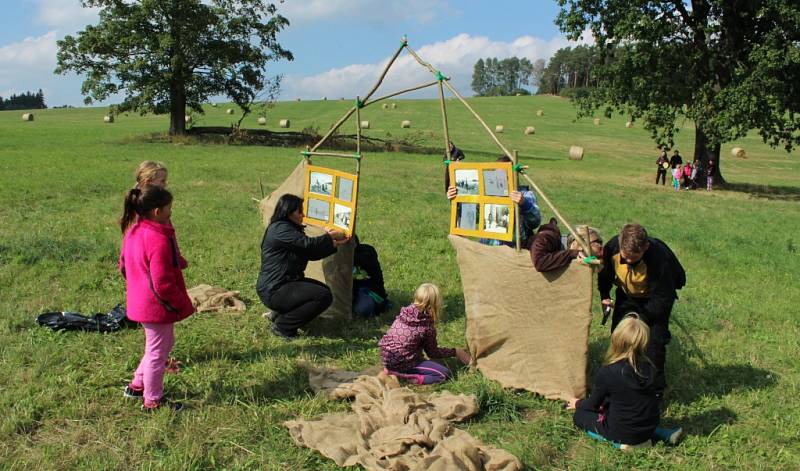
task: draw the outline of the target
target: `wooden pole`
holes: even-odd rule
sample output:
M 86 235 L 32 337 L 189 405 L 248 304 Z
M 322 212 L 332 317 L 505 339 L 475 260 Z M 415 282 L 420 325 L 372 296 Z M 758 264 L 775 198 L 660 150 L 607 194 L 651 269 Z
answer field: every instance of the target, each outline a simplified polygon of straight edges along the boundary
M 353 106 L 342 118 L 340 118 L 334 125 L 310 150 L 310 151 L 314 151 L 322 145 L 342 124 L 357 110 L 357 106 Z
M 382 72 L 377 82 L 367 95 L 365 97 L 364 101 L 366 102 L 378 88 L 381 84 L 387 73 L 389 69 L 397 58 L 402 50 L 407 46 L 405 39 L 401 42 L 401 46 L 397 50 L 385 67 Z
M 520 226 L 521 226 L 519 205 L 514 203 L 515 221 L 515 227 L 514 227 L 516 243 L 515 242 L 516 251 L 519 252 L 521 251 L 521 242 L 520 237 L 521 233 Z M 518 178 L 517 171 L 512 169 L 512 177 L 513 189 L 510 191 L 517 191 L 518 187 Z M 511 156 L 512 162 L 512 166 L 516 166 L 518 162 L 518 153 L 516 149 Z
M 409 88 L 386 95 L 375 99 L 368 102 L 364 102 L 364 106 L 371 105 L 383 100 L 405 93 L 429 87 L 435 85 L 440 82 L 438 80 L 432 82 Z
M 441 81 L 437 80 L 442 114 L 444 134 L 445 154 L 447 161 L 450 157 L 449 148 L 449 142 L 450 140 L 449 135 L 448 122 L 445 102 L 443 88 Z
M 357 159 L 361 157 L 359 154 L 349 154 L 329 152 L 305 151 L 300 153 L 306 156 L 326 156 L 346 158 Z
M 361 124 L 360 107 L 356 106 L 356 135 L 357 139 L 356 146 L 357 146 L 356 151 L 357 154 L 360 154 L 361 138 Z M 357 103 L 360 103 L 360 97 L 357 96 L 356 99 Z

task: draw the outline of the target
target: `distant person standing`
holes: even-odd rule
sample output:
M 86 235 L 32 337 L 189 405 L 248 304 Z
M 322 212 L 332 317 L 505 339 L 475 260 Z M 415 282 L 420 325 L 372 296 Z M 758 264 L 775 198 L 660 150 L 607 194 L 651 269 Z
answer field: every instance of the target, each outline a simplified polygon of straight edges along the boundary
M 714 160 L 709 160 L 706 169 L 706 191 L 712 191 L 715 169 L 715 164 Z
M 667 169 L 670 165 L 668 156 L 666 150 L 662 149 L 660 154 L 656 162 L 657 166 L 657 171 L 656 184 L 658 184 L 660 178 L 662 186 L 665 184 Z
M 448 152 L 444 155 L 445 167 L 445 192 L 450 187 L 449 166 L 449 162 L 455 162 L 459 161 L 464 160 L 465 156 L 462 150 L 456 147 L 452 141 L 448 141 Z
M 678 150 L 676 149 L 673 154 L 673 155 L 670 160 L 670 167 L 674 170 L 677 166 L 682 165 L 683 162 L 680 154 Z

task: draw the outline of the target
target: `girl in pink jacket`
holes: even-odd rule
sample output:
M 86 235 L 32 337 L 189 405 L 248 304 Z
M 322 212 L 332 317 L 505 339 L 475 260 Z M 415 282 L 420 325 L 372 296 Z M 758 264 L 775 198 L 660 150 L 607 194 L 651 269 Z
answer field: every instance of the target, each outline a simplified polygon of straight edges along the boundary
M 170 223 L 172 196 L 167 190 L 159 186 L 147 185 L 128 191 L 125 198 L 124 211 L 120 224 L 124 237 L 120 258 L 120 269 L 126 280 L 127 302 L 127 314 L 130 319 L 141 323 L 145 333 L 145 345 L 144 354 L 132 380 L 125 390 L 125 397 L 144 399 L 143 410 L 150 411 L 162 406 L 163 380 L 168 358 L 174 344 L 174 323 L 186 318 L 195 311 L 187 292 L 181 270 L 188 265 L 178 249 L 174 229 Z M 177 410 L 181 408 L 180 403 L 170 403 L 170 407 Z

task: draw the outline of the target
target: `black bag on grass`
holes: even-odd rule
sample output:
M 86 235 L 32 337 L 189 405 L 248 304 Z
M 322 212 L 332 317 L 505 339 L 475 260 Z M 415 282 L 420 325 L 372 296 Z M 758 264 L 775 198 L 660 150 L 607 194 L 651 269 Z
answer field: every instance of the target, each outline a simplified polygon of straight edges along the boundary
M 113 332 L 121 329 L 125 327 L 136 327 L 137 323 L 127 319 L 125 307 L 119 304 L 106 314 L 98 313 L 88 317 L 79 313 L 66 311 L 62 312 L 49 312 L 41 314 L 37 317 L 37 321 L 40 326 L 45 326 L 57 331 L 62 330 L 72 330 L 98 332 Z

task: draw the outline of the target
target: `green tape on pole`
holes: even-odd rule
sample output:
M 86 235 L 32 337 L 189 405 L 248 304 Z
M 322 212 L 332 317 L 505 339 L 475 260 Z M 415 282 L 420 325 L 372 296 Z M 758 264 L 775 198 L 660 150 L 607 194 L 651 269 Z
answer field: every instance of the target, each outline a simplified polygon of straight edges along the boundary
M 356 101 L 356 107 L 360 109 L 364 107 L 364 102 L 357 98 Z
M 583 259 L 583 263 L 587 264 L 591 264 L 593 261 L 597 260 L 597 257 L 593 255 L 592 256 L 586 257 Z
M 307 151 L 301 151 L 301 154 L 307 157 L 310 157 L 312 155 L 311 152 Z
M 436 79 L 440 82 L 447 79 L 446 78 L 442 73 L 440 73 L 442 72 L 437 70 L 435 74 Z
M 520 164 L 514 164 L 512 167 L 512 169 L 516 172 L 520 172 L 525 169 L 523 168 L 524 166 Z
M 358 160 L 361 160 L 362 158 L 362 154 L 360 153 L 356 153 L 355 155 L 354 153 L 354 158 Z
M 449 165 L 452 161 L 448 159 L 443 161 L 445 165 Z

